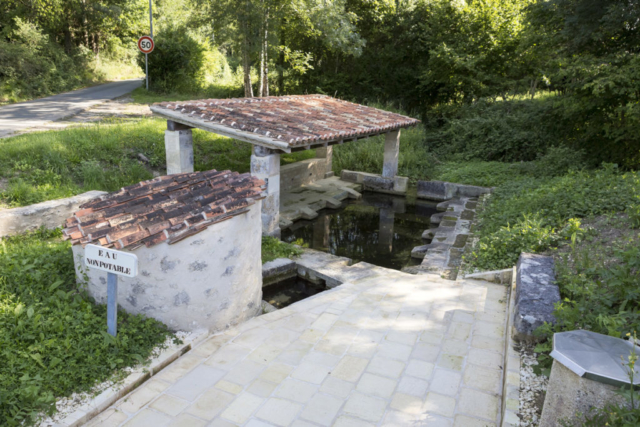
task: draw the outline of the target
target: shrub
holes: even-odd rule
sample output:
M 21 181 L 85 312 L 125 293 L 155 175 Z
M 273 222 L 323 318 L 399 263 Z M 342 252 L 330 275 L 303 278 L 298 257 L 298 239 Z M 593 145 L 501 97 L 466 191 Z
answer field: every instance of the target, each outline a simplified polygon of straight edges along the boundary
M 291 244 L 283 242 L 276 238 L 268 236 L 262 236 L 262 262 L 263 264 L 267 262 L 272 261 L 278 258 L 290 258 L 294 256 L 298 256 L 302 254 L 302 250 Z
M 156 90 L 165 93 L 176 91 L 192 92 L 202 87 L 204 83 L 205 75 L 203 67 L 205 63 L 205 53 L 208 47 L 191 36 L 186 28 L 180 27 L 168 27 L 154 36 L 155 47 L 153 52 L 148 55 L 149 79 L 150 89 Z M 145 55 L 141 53 L 138 57 L 138 63 L 144 70 L 145 64 Z

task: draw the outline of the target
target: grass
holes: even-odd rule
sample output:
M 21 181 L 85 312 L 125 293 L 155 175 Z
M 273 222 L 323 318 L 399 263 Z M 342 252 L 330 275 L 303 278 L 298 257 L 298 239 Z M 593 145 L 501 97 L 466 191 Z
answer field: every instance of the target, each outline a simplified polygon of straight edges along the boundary
M 270 262 L 278 258 L 289 258 L 301 255 L 303 250 L 292 244 L 286 243 L 276 238 L 268 236 L 262 236 L 262 263 Z
M 114 338 L 106 333 L 106 306 L 94 304 L 76 284 L 74 264 L 69 242 L 60 240 L 60 231 L 42 231 L 0 240 L 0 377 L 0 426 L 31 425 L 39 413 L 53 413 L 55 399 L 77 392 L 90 391 L 92 387 L 111 378 L 125 367 L 135 366 L 148 358 L 155 347 L 162 344 L 170 334 L 164 325 L 157 321 L 120 311 L 118 318 L 118 337 Z
M 0 204 L 11 207 L 20 206 L 68 196 L 91 190 L 113 191 L 125 186 L 153 177 L 154 172 L 164 174 L 166 170 L 164 142 L 165 120 L 151 118 L 132 122 L 111 121 L 90 126 L 71 128 L 64 130 L 25 134 L 0 141 Z M 193 131 L 195 170 L 228 169 L 244 173 L 250 170 L 251 145 L 197 129 Z M 282 155 L 280 163 L 285 164 L 315 156 L 314 150 Z M 150 160 L 147 165 L 138 159 L 139 153 L 143 154 Z

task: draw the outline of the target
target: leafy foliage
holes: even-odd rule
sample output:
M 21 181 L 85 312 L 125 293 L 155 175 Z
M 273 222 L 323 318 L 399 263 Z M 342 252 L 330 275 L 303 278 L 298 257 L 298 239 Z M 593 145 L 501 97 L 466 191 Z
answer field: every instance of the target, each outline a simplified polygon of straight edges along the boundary
M 300 255 L 302 254 L 302 250 L 292 244 L 286 243 L 276 238 L 268 236 L 262 236 L 262 262 L 263 264 L 267 262 L 272 261 L 278 258 L 289 258 Z
M 76 283 L 74 264 L 69 244 L 60 240 L 60 231 L 41 231 L 33 234 L 6 239 L 0 243 L 0 351 L 3 361 L 0 365 L 0 425 L 17 425 L 30 424 L 38 413 L 55 411 L 55 398 L 90 389 L 94 385 L 111 377 L 115 371 L 139 364 L 149 357 L 154 347 L 163 343 L 169 334 L 165 326 L 155 320 L 120 312 L 118 318 L 118 335 L 116 339 L 106 333 L 106 308 L 90 301 Z
M 537 252 L 553 246 L 561 239 L 569 239 L 577 230 L 575 222 L 569 221 L 573 218 L 581 218 L 611 212 L 620 212 L 633 202 L 640 193 L 640 176 L 636 173 L 621 173 L 611 164 L 595 171 L 575 171 L 563 176 L 548 178 L 523 178 L 504 183 L 491 195 L 491 201 L 479 215 L 479 239 L 475 251 L 467 258 L 472 266 L 489 270 L 512 267 L 521 251 L 526 250 Z

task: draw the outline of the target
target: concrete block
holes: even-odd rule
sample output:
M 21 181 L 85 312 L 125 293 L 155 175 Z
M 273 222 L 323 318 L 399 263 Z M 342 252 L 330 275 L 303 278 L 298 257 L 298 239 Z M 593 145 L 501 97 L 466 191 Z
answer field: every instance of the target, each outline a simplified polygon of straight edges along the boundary
M 522 253 L 517 264 L 514 327 L 513 333 L 515 339 L 535 341 L 533 334 L 534 330 L 546 322 L 554 324 L 556 320 L 553 314 L 554 306 L 560 299 L 559 289 L 555 282 L 554 261 L 552 257 L 527 253 Z
M 0 236 L 14 235 L 39 228 L 43 226 L 49 229 L 54 229 L 63 225 L 67 218 L 71 217 L 74 213 L 79 210 L 79 206 L 95 198 L 108 193 L 101 191 L 90 191 L 72 197 L 61 199 L 52 200 L 27 206 L 18 208 L 0 210 Z
M 445 201 L 457 197 L 477 197 L 483 194 L 490 193 L 493 189 L 484 187 L 466 185 L 440 181 L 418 181 L 417 188 L 417 197 L 420 198 L 439 201 Z
M 394 187 L 394 180 L 390 178 L 385 178 L 377 176 L 366 176 L 363 180 L 363 186 L 365 190 L 374 191 L 384 191 L 386 192 L 393 191 Z
M 611 402 L 623 406 L 629 405 L 625 398 L 617 394 L 619 387 L 597 382 L 577 375 L 559 362 L 554 360 L 547 389 L 539 427 L 554 427 L 560 425 L 561 419 L 579 421 L 574 418 L 579 413 L 586 415 L 593 408 L 601 408 Z
M 179 130 L 175 131 L 165 130 L 165 143 L 167 172 L 168 175 L 188 172 L 194 172 L 194 161 L 193 148 L 192 129 L 187 130 Z
M 297 268 L 295 262 L 287 258 L 278 258 L 278 259 L 265 263 L 262 267 L 263 288 L 270 285 L 289 278 L 295 277 L 297 274 Z

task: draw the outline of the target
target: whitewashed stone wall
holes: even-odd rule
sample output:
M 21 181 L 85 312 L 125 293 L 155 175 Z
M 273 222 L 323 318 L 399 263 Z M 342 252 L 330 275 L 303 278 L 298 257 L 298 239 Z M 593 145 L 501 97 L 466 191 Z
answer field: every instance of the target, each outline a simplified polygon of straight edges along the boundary
M 261 241 L 261 201 L 257 201 L 246 213 L 214 225 L 200 233 L 172 245 L 161 243 L 149 248 L 142 247 L 132 252 L 139 258 L 139 272 L 136 278 L 119 277 L 118 290 L 118 307 L 130 313 L 140 313 L 159 320 L 172 329 L 188 331 L 207 329 L 212 332 L 219 331 L 244 321 L 260 313 L 262 296 Z M 84 267 L 84 250 L 81 245 L 74 245 L 73 250 L 79 284 L 85 282 L 90 295 L 100 304 L 106 304 L 107 273 Z

